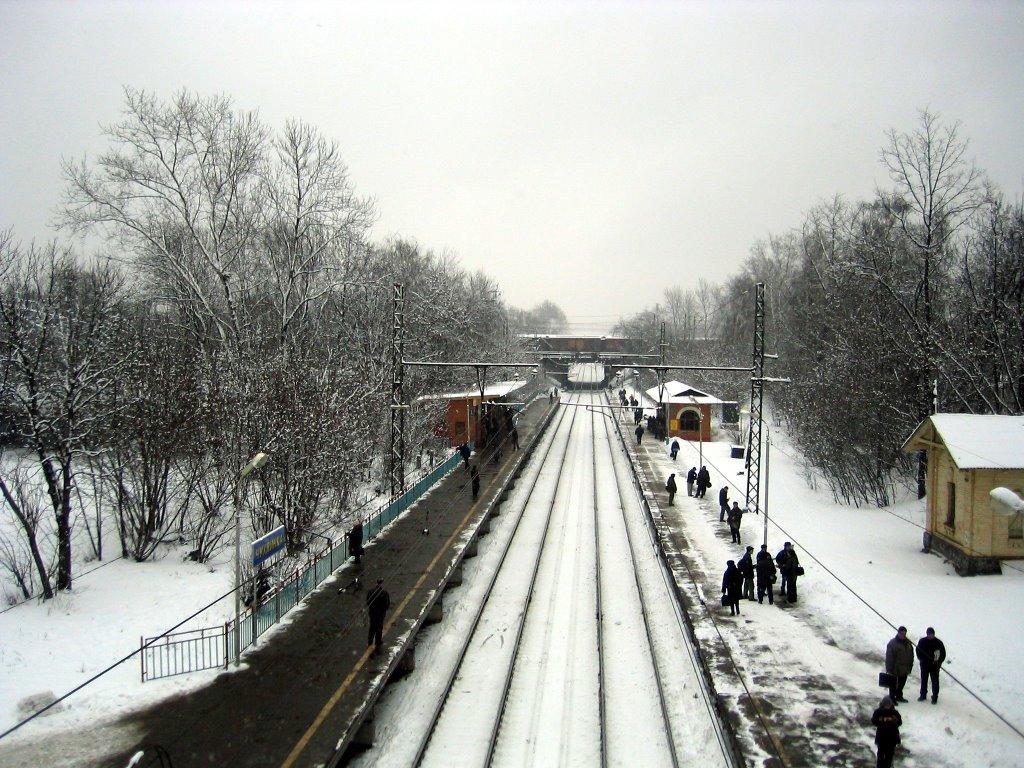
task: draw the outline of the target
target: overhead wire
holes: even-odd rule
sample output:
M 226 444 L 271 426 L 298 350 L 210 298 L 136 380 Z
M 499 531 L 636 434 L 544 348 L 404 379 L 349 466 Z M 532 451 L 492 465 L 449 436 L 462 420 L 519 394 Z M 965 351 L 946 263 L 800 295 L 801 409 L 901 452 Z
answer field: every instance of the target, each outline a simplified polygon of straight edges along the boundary
M 826 565 L 793 535 L 787 531 L 772 518 L 768 518 L 768 522 L 773 525 L 781 532 L 802 549 L 804 553 L 849 592 L 860 602 L 892 629 L 896 629 L 897 625 L 890 620 Z M 1024 739 L 1024 732 L 1012 723 L 1004 716 L 946 668 L 942 668 L 943 673 L 949 677 L 980 704 L 1017 735 Z M 729 479 L 727 475 L 709 459 L 705 455 L 704 462 L 709 464 L 738 492 L 746 492 Z M 683 441 L 693 450 L 693 441 Z

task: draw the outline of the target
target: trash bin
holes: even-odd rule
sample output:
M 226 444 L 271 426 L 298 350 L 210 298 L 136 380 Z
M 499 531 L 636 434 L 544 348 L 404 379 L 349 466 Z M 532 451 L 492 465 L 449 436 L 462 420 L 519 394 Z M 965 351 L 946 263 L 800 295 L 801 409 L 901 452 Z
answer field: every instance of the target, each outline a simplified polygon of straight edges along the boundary
M 743 459 L 745 454 L 745 446 L 741 445 L 731 445 L 730 458 L 737 459 Z

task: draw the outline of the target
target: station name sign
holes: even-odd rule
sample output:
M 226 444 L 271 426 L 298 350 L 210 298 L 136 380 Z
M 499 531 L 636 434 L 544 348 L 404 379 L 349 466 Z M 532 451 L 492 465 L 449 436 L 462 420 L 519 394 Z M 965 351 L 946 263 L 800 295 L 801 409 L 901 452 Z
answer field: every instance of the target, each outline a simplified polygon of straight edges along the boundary
M 285 527 L 282 525 L 252 543 L 252 561 L 254 566 L 260 565 L 284 549 L 286 542 L 286 534 Z

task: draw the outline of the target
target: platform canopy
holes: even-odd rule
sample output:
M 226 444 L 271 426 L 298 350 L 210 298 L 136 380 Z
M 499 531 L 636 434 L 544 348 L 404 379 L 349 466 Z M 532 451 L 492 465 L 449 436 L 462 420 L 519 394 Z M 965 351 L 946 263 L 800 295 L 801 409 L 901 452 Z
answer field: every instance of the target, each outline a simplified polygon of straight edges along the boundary
M 1024 469 L 1024 416 L 975 414 L 937 413 L 930 416 L 922 422 L 904 443 L 903 450 L 908 452 L 927 449 L 941 443 L 946 449 L 959 469 Z
M 662 402 L 673 404 L 696 404 L 721 405 L 723 401 L 690 385 L 673 380 L 665 383 L 663 387 L 655 386 L 649 389 L 645 393 L 650 399 L 656 402 Z M 659 401 L 659 390 L 662 399 Z
M 527 380 L 511 380 L 486 384 L 484 392 L 484 398 L 492 398 L 503 397 L 527 385 Z M 439 400 L 450 400 L 481 397 L 479 388 L 464 391 L 424 395 L 416 401 Z

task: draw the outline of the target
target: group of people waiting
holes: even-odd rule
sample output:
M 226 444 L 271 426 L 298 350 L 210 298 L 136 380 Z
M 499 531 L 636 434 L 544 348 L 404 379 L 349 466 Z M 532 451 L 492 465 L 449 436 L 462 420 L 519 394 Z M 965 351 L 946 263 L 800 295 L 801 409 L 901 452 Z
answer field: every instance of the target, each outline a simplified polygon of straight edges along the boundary
M 756 600 L 762 604 L 766 596 L 770 605 L 774 603 L 774 585 L 781 575 L 779 598 L 785 598 L 788 603 L 795 603 L 797 599 L 797 578 L 803 574 L 796 551 L 790 542 L 785 542 L 783 547 L 773 559 L 764 543 L 755 557 L 753 546 L 747 546 L 745 553 L 738 564 L 733 560 L 728 560 L 722 583 L 722 605 L 730 607 L 730 615 L 740 615 L 740 600 L 754 600 L 756 583 Z
M 907 678 L 913 669 L 915 656 L 920 664 L 921 680 L 919 702 L 925 702 L 931 687 L 931 704 L 937 704 L 939 689 L 939 672 L 947 656 L 944 644 L 936 635 L 934 628 L 928 626 L 925 636 L 915 644 L 908 639 L 906 626 L 900 626 L 895 636 L 886 645 L 885 666 L 889 691 L 872 715 L 872 724 L 876 727 L 877 768 L 892 768 L 896 748 L 901 742 L 899 730 L 902 725 L 902 718 L 897 709 L 898 703 L 909 703 L 903 694 Z

